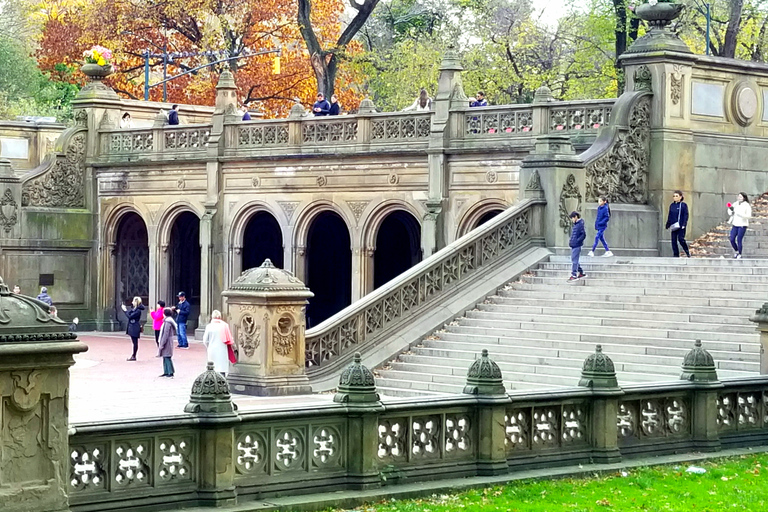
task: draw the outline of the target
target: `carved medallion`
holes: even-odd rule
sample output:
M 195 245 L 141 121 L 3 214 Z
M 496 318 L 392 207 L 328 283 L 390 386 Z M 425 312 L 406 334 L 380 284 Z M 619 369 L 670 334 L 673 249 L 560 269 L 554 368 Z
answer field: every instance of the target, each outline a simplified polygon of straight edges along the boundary
M 634 91 L 641 91 L 652 92 L 652 75 L 650 70 L 647 65 L 642 65 L 635 69 L 633 77 L 634 79 Z
M 316 182 L 318 187 L 324 187 L 327 183 L 327 179 L 325 176 L 321 175 L 317 177 Z
M 277 202 L 281 207 L 289 223 L 296 209 L 300 203 L 299 202 L 279 201 Z
M 569 174 L 561 191 L 559 203 L 560 222 L 560 226 L 566 234 L 570 233 L 572 227 L 572 223 L 570 219 L 570 215 L 572 211 L 581 212 L 582 200 L 582 195 L 577 185 L 575 175 Z
M 177 181 L 177 188 L 181 190 L 182 190 L 185 188 L 186 184 L 184 179 L 183 178 L 179 178 Z
M 359 220 L 366 207 L 370 201 L 346 201 L 352 212 L 355 218 L 356 222 Z
M 397 185 L 399 182 L 399 176 L 395 173 L 390 173 L 388 177 L 388 180 L 389 184 L 393 185 Z
M 260 344 L 260 327 L 256 325 L 256 320 L 250 313 L 246 313 L 241 316 L 238 334 L 238 344 L 243 350 L 247 357 L 252 357 Z
M 260 186 L 260 179 L 257 177 L 253 177 L 251 181 L 252 187 L 257 188 Z
M 2 226 L 6 235 L 10 234 L 14 226 L 18 220 L 18 203 L 14 200 L 12 192 L 10 189 L 6 189 L 5 193 L 0 201 L 0 226 Z
M 498 180 L 498 175 L 496 171 L 494 170 L 488 170 L 486 174 L 485 178 L 488 183 L 492 184 L 497 182 Z
M 290 315 L 283 315 L 277 320 L 277 325 L 273 327 L 273 346 L 276 353 L 282 356 L 289 356 L 293 351 L 297 341 L 297 328 L 293 319 Z

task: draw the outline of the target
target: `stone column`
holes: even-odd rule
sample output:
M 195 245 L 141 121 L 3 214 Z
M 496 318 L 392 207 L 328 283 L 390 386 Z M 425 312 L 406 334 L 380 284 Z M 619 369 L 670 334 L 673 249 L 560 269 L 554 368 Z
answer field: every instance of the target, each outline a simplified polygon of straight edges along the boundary
M 290 272 L 277 268 L 267 259 L 261 266 L 247 270 L 222 294 L 226 299 L 227 306 L 226 317 L 231 327 L 239 355 L 238 364 L 233 366 L 228 378 L 233 389 L 239 393 L 263 396 L 299 394 L 312 392 L 305 371 L 305 315 L 307 300 L 313 296 L 310 290 Z
M 578 386 L 586 387 L 591 389 L 593 398 L 590 421 L 591 425 L 591 433 L 592 459 L 598 463 L 609 463 L 620 462 L 622 457 L 618 445 L 618 432 L 617 419 L 619 399 L 624 393 L 618 384 L 613 362 L 607 355 L 603 354 L 601 345 L 597 345 L 595 353 L 587 357 L 583 365 L 582 376 Z
M 498 365 L 488 357 L 488 351 L 483 349 L 480 357 L 469 367 L 464 393 L 477 396 L 478 405 L 477 424 L 475 428 L 478 433 L 478 453 L 477 466 L 479 475 L 486 476 L 504 474 L 509 471 L 506 455 L 505 438 L 505 421 L 506 407 L 511 403 L 503 383 L 502 374 Z
M 200 298 L 200 310 L 198 324 L 195 334 L 195 339 L 201 339 L 204 332 L 205 326 L 210 317 L 212 297 L 211 289 L 212 281 L 212 271 L 214 267 L 212 257 L 213 241 L 212 239 L 213 217 L 216 211 L 207 209 L 200 222 L 200 229 L 199 238 L 201 255 Z
M 718 379 L 715 363 L 712 357 L 702 346 L 701 340 L 696 340 L 693 348 L 685 357 L 682 367 L 681 380 L 693 382 L 695 386 L 694 398 L 691 409 L 692 413 L 691 422 L 693 430 L 693 438 L 696 445 L 696 449 L 704 451 L 718 451 L 720 447 L 719 431 L 717 421 L 718 416 L 717 409 L 718 392 L 725 387 Z
M 757 324 L 757 330 L 760 334 L 760 374 L 768 374 L 768 301 L 759 309 L 753 314 L 749 320 Z
M 69 511 L 68 492 L 70 477 L 70 462 L 68 439 L 68 415 L 69 367 L 74 364 L 73 355 L 87 350 L 87 346 L 76 340 L 76 334 L 68 332 L 68 325 L 57 318 L 51 317 L 47 306 L 29 297 L 12 294 L 0 277 L 0 462 L 0 502 L 3 512 L 27 512 L 31 510 L 58 512 Z

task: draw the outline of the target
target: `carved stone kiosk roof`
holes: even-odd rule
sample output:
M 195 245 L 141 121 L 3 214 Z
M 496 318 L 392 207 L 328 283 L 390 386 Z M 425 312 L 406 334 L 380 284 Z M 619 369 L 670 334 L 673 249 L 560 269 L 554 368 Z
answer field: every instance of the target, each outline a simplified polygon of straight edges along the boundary
M 310 298 L 314 295 L 303 282 L 294 276 L 291 272 L 275 267 L 270 259 L 266 259 L 261 266 L 249 269 L 241 274 L 223 295 L 228 296 L 258 296 L 304 298 Z
M 49 306 L 31 297 L 12 293 L 0 276 L 0 343 L 11 343 L 61 341 L 72 340 L 76 339 L 76 334 L 68 331 L 68 325 L 58 318 L 51 316 Z

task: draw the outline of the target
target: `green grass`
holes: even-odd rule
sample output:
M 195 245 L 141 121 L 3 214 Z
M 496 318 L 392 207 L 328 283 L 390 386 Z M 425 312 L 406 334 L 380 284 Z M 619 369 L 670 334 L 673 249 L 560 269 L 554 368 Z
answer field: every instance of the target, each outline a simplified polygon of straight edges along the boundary
M 628 469 L 623 473 L 596 475 L 592 477 L 541 481 L 528 481 L 446 495 L 434 495 L 428 499 L 391 501 L 355 508 L 360 512 L 445 512 L 449 511 L 480 512 L 586 512 L 590 511 L 675 512 L 710 512 L 743 511 L 768 512 L 768 454 L 719 459 L 693 464 L 708 470 L 704 475 L 685 473 L 689 464 Z

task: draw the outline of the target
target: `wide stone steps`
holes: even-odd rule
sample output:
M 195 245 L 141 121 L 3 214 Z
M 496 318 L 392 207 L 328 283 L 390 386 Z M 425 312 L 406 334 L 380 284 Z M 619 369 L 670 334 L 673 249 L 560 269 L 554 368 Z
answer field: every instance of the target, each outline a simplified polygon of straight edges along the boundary
M 501 368 L 508 390 L 551 389 L 578 384 L 584 359 L 600 344 L 614 362 L 621 385 L 679 379 L 681 362 L 698 338 L 714 357 L 720 378 L 752 376 L 759 372 L 759 337 L 749 316 L 768 299 L 768 259 L 672 258 L 581 258 L 588 277 L 575 283 L 566 282 L 570 269 L 569 258 L 554 256 L 514 282 L 507 283 L 482 303 L 424 339 L 418 345 L 377 369 L 377 385 L 381 393 L 392 396 L 422 396 L 461 392 L 464 388 L 467 370 L 484 347 Z

